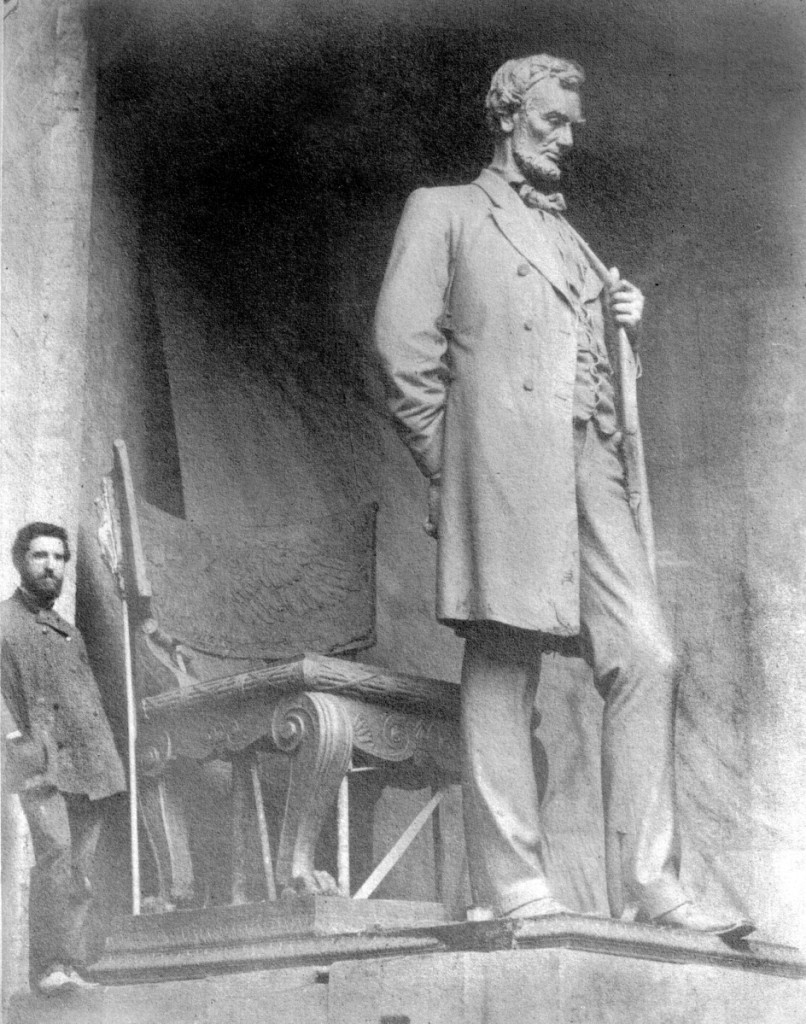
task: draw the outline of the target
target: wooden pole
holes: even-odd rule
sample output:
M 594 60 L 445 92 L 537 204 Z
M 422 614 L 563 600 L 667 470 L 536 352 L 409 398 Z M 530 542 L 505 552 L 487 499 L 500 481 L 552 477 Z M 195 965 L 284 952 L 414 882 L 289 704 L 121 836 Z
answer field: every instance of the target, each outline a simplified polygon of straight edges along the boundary
M 133 668 L 133 655 L 127 594 L 122 561 L 122 544 L 119 521 L 115 513 L 116 508 L 111 479 L 105 478 L 103 482 L 103 495 L 95 502 L 99 512 L 98 540 L 103 558 L 111 572 L 117 587 L 121 602 L 124 666 L 124 680 L 127 716 L 127 741 L 130 843 L 132 895 L 132 914 L 139 917 L 141 910 L 140 860 L 139 851 L 139 805 L 136 754 L 137 732 L 137 715 Z
M 277 893 L 272 860 L 270 841 L 263 799 L 262 787 L 259 774 L 259 767 L 255 756 L 250 766 L 258 829 L 260 841 L 263 866 L 268 899 L 274 902 L 277 898 Z
M 340 783 L 338 794 L 337 811 L 338 849 L 337 854 L 337 882 L 340 895 L 349 898 L 351 889 L 350 866 L 349 817 L 349 775 L 352 768 L 352 762 Z
M 132 886 L 132 915 L 139 916 L 141 912 L 141 898 L 138 809 L 139 805 L 136 755 L 137 733 L 137 719 L 134 686 L 128 602 L 125 595 L 122 591 L 121 596 L 123 627 L 125 671 L 125 683 L 127 710 L 128 756 L 129 813 Z

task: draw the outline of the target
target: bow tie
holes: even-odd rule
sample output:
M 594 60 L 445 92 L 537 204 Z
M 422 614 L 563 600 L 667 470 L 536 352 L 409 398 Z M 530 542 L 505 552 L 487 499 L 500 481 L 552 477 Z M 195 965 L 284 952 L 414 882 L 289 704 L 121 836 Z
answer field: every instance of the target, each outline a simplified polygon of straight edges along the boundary
M 554 213 L 563 213 L 566 209 L 566 203 L 562 193 L 543 194 L 525 182 L 511 182 L 512 186 L 527 206 L 531 208 Z

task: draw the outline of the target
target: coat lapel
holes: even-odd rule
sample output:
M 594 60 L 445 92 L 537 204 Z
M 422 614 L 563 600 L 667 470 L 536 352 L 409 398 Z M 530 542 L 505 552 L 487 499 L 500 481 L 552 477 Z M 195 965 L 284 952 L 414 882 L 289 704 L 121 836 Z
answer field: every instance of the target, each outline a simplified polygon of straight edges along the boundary
M 36 621 L 41 624 L 48 626 L 66 637 L 70 637 L 73 631 L 67 622 L 61 618 L 58 614 L 50 610 L 41 609 L 36 616 Z
M 510 242 L 568 301 L 572 302 L 565 276 L 551 244 L 541 235 L 535 219 L 531 218 L 523 203 L 503 177 L 488 169 L 484 169 L 474 183 L 486 193 L 492 202 L 492 215 L 502 233 Z

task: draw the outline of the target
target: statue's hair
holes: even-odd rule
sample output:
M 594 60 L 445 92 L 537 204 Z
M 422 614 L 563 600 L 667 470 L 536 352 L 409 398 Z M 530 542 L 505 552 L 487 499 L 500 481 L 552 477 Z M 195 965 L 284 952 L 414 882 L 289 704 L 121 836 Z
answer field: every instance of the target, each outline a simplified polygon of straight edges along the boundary
M 63 527 L 48 522 L 33 522 L 21 527 L 16 536 L 12 548 L 12 558 L 14 566 L 20 572 L 24 566 L 24 558 L 32 541 L 39 537 L 53 537 L 62 541 L 64 549 L 65 561 L 69 561 L 71 554 L 69 546 L 67 533 Z
M 485 116 L 488 127 L 496 134 L 501 132 L 500 121 L 502 117 L 510 116 L 519 109 L 526 94 L 537 82 L 549 77 L 556 78 L 562 87 L 575 91 L 583 84 L 585 77 L 582 67 L 575 62 L 543 54 L 508 60 L 494 73 L 485 102 Z

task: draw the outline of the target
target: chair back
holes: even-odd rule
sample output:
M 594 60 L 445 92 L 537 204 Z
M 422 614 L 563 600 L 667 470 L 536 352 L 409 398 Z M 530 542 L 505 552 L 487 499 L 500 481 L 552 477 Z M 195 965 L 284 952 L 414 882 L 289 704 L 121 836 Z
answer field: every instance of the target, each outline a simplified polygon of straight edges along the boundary
M 334 514 L 286 526 L 223 526 L 219 532 L 174 516 L 148 503 L 135 492 L 125 441 L 115 441 L 111 487 L 120 537 L 122 569 L 132 627 L 166 645 L 163 641 L 218 659 L 268 661 L 291 658 L 304 653 L 339 655 L 368 648 L 375 643 L 375 528 L 377 505 L 369 502 Z

